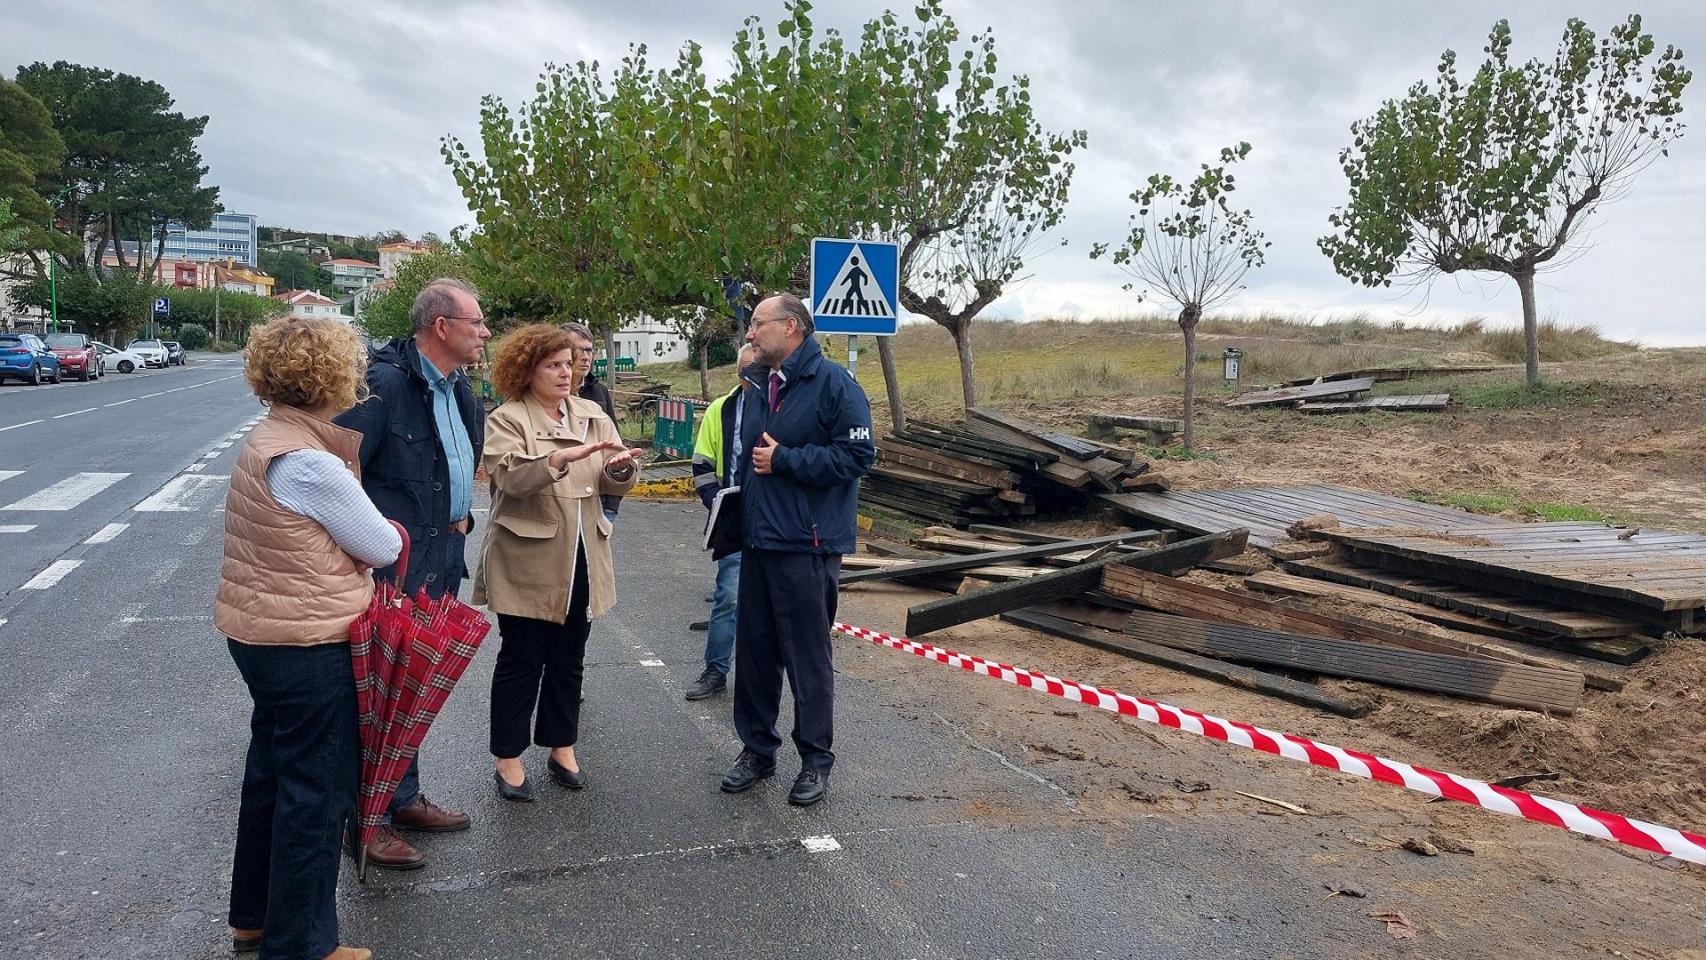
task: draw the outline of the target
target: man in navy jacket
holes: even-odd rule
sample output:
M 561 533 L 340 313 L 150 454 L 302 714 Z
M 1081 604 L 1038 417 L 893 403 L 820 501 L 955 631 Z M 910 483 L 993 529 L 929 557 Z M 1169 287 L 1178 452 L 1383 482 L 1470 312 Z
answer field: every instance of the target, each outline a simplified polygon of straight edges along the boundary
M 423 588 L 432 596 L 454 595 L 467 572 L 464 550 L 470 528 L 474 475 L 483 447 L 484 415 L 462 368 L 479 359 L 490 335 L 473 286 L 445 277 L 426 284 L 410 309 L 414 336 L 387 345 L 372 357 L 365 377 L 370 396 L 334 421 L 361 434 L 361 485 L 382 514 L 406 528 L 412 545 L 408 571 L 399 571 L 393 566 L 373 571 L 378 578 L 400 582 L 410 597 Z M 418 755 L 404 774 L 388 811 L 392 825 L 421 832 L 452 832 L 469 827 L 467 814 L 437 806 L 420 793 Z M 406 870 L 424 866 L 425 855 L 387 826 L 368 843 L 368 862 L 379 867 Z
M 737 624 L 734 718 L 744 749 L 720 786 L 725 792 L 741 792 L 773 774 L 781 739 L 776 728 L 784 674 L 793 692 L 795 720 L 792 738 L 801 758 L 801 770 L 787 799 L 804 807 L 822 801 L 833 762 L 833 673 L 829 631 L 836 607 L 841 556 L 856 549 L 857 480 L 872 467 L 875 456 L 868 398 L 847 370 L 824 357 L 815 340 L 812 314 L 798 298 L 782 294 L 765 299 L 754 311 L 746 338 L 755 350 L 754 362 L 743 375 L 751 386 L 743 394 L 742 448 L 748 452 L 740 466 L 743 538 Z

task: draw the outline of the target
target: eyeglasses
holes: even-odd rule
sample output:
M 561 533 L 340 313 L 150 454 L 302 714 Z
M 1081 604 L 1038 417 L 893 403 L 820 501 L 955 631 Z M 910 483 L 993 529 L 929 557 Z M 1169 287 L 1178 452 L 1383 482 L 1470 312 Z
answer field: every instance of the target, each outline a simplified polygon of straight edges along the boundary
M 479 327 L 486 327 L 487 323 L 485 317 L 465 317 L 444 315 L 439 318 L 449 321 L 452 320 L 459 320 L 467 322 Z

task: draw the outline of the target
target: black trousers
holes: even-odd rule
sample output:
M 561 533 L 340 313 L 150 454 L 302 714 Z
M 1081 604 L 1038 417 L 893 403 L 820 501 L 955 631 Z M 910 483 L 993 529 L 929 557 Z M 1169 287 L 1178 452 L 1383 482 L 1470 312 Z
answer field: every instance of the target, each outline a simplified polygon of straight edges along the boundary
M 585 651 L 590 629 L 588 617 L 588 587 L 585 552 L 578 551 L 574 583 L 567 615 L 561 623 L 499 613 L 498 622 L 502 643 L 492 677 L 490 750 L 497 759 L 521 756 L 530 742 L 551 748 L 576 745 Z
M 827 773 L 832 766 L 834 677 L 829 630 L 836 608 L 841 557 L 747 549 L 742 552 L 738 606 L 733 713 L 737 733 L 747 749 L 773 760 L 782 742 L 776 727 L 784 674 L 793 693 L 795 720 L 792 737 L 804 767 Z
M 233 863 L 229 923 L 239 929 L 265 929 L 262 958 L 322 958 L 339 944 L 335 890 L 340 866 L 340 840 L 345 820 L 354 806 L 359 773 L 359 746 L 356 696 L 348 643 L 334 643 L 306 647 L 248 645 L 228 640 L 229 651 L 251 694 L 254 704 Z

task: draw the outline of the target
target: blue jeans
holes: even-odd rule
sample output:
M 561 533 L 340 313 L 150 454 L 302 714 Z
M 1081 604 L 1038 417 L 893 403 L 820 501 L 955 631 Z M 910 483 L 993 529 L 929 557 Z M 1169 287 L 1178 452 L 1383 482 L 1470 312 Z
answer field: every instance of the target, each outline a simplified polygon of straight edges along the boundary
M 238 929 L 265 929 L 262 958 L 320 958 L 338 946 L 336 894 L 343 826 L 355 803 L 359 771 L 359 747 L 356 697 L 348 643 L 334 643 L 307 647 L 250 645 L 228 641 L 229 652 L 252 696 L 251 736 L 243 781 L 232 875 L 229 924 Z
M 716 668 L 726 676 L 731 672 L 733 652 L 735 647 L 737 619 L 736 613 L 740 579 L 741 553 L 735 552 L 716 561 L 717 571 L 712 610 L 708 620 L 705 659 L 706 666 Z

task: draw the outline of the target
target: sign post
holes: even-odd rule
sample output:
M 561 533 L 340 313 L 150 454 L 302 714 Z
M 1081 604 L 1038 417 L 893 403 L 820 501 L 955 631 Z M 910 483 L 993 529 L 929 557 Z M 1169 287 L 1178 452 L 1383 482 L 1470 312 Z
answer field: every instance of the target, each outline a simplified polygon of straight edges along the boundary
M 898 330 L 898 244 L 886 241 L 828 238 L 815 238 L 812 242 L 810 307 L 817 332 L 848 335 L 848 371 L 856 376 L 858 340 L 859 335 L 893 336 Z
M 153 311 L 152 309 L 150 336 L 157 332 L 159 319 L 169 316 L 170 306 L 169 297 L 158 297 L 153 302 Z

